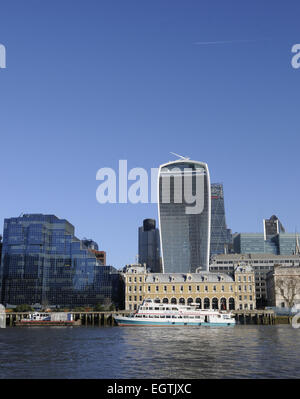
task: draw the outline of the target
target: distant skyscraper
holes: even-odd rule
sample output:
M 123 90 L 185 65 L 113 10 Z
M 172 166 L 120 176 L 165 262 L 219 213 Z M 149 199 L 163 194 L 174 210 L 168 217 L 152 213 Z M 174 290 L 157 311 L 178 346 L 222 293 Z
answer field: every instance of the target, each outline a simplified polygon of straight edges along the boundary
M 265 240 L 270 236 L 273 236 L 280 233 L 285 233 L 285 230 L 281 223 L 276 215 L 273 215 L 269 218 L 271 219 L 263 219 L 264 234 Z
M 210 251 L 210 255 L 212 255 L 228 253 L 228 247 L 232 241 L 231 230 L 227 228 L 226 224 L 225 215 L 224 197 L 223 188 L 223 184 L 215 183 L 211 185 L 211 232 Z
M 209 261 L 210 238 L 211 196 L 209 171 L 206 163 L 189 160 L 185 158 L 183 159 L 161 165 L 159 169 L 158 180 L 159 178 L 159 196 L 158 207 L 163 267 L 163 273 L 182 272 L 194 272 L 198 267 L 208 271 Z
M 1 271 L 1 266 L 2 250 L 2 235 L 0 235 L 0 269 Z M 1 279 L 0 281 L 0 303 L 1 301 Z M 0 280 L 1 278 L 1 273 L 0 275 Z
M 156 227 L 156 223 L 154 219 L 145 219 L 143 222 L 143 226 L 139 227 L 139 238 L 138 242 L 139 254 L 139 263 L 143 264 L 144 262 L 152 271 L 157 273 L 161 272 L 160 257 L 160 242 L 159 231 Z

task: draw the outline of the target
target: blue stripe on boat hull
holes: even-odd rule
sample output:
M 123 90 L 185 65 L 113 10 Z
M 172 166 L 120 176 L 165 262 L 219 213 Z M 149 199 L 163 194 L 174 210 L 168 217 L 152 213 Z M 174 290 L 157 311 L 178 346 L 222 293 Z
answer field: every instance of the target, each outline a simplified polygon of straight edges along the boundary
M 216 323 L 198 322 L 190 323 L 192 322 L 187 323 L 183 322 L 160 322 L 162 321 L 157 322 L 138 320 L 135 321 L 131 320 L 118 320 L 118 318 L 115 318 L 115 320 L 119 326 L 185 326 L 183 325 L 190 326 L 231 326 L 236 324 L 234 323 Z

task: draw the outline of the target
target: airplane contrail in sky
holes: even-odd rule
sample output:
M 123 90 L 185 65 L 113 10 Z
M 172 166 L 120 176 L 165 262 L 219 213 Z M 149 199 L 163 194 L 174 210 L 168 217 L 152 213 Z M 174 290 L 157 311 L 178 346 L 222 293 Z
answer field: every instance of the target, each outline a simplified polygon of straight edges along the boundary
M 259 40 L 251 39 L 247 40 L 237 40 L 219 41 L 210 41 L 196 42 L 193 44 L 200 45 L 209 45 L 224 44 L 239 43 L 254 42 L 262 40 L 271 40 L 269 39 L 257 39 Z

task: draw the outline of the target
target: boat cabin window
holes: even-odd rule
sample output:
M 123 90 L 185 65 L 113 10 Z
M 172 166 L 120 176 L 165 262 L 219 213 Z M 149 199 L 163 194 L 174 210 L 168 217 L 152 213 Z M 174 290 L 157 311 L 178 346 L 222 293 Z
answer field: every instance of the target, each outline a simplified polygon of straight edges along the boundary
M 178 310 L 178 308 L 174 307 L 172 307 L 172 310 Z
M 154 310 L 159 310 L 159 307 L 155 307 Z
M 166 318 L 171 318 L 171 316 L 169 315 L 167 315 Z
M 149 307 L 148 310 L 153 310 L 153 308 L 151 307 Z
M 165 318 L 165 316 L 163 315 L 161 315 L 160 318 Z

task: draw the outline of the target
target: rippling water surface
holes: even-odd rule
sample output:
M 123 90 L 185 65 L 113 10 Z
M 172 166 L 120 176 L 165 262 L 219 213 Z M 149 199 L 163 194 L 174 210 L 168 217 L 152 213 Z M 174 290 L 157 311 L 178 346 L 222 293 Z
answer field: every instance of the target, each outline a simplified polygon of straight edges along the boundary
M 9 328 L 0 330 L 0 378 L 206 378 L 300 378 L 300 329 L 294 329 L 289 325 L 264 326 L 248 325 L 238 325 L 234 327 L 140 327 L 136 328 L 132 327 L 57 327 Z

